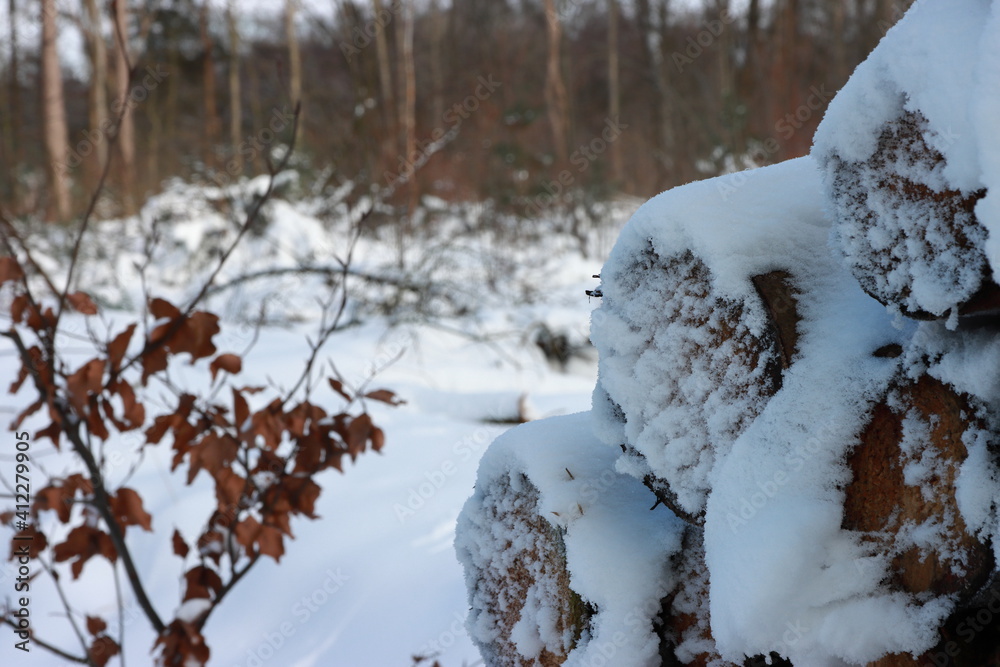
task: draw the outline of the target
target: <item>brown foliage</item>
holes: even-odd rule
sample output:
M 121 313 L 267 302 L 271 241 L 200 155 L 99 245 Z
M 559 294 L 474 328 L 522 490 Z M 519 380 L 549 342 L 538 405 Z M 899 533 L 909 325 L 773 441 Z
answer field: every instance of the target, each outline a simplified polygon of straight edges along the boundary
M 58 564 L 66 564 L 75 581 L 86 563 L 95 557 L 123 567 L 133 594 L 158 638 L 153 649 L 160 664 L 205 664 L 211 654 L 201 631 L 210 614 L 263 555 L 280 561 L 292 533 L 292 517 L 318 518 L 315 505 L 322 490 L 315 476 L 329 468 L 341 469 L 341 458 L 383 448 L 384 434 L 362 410 L 366 399 L 398 406 L 394 393 L 377 389 L 360 396 L 333 379 L 330 387 L 345 403 L 338 413 L 295 395 L 313 383 L 311 373 L 321 345 L 311 343 L 301 378 L 291 391 L 231 386 L 228 406 L 215 398 L 225 384 L 245 369 L 240 354 L 218 352 L 215 340 L 221 329 L 218 315 L 196 307 L 208 288 L 183 308 L 161 297 L 147 298 L 147 316 L 92 342 L 98 353 L 80 365 L 68 365 L 60 347 L 60 319 L 64 306 L 89 319 L 100 315 L 100 308 L 85 291 L 59 291 L 31 258 L 31 250 L 1 217 L 8 256 L 0 257 L 0 286 L 11 284 L 10 327 L 0 334 L 14 342 L 21 366 L 8 391 L 13 394 L 32 386 L 37 398 L 13 420 L 16 428 L 30 418 L 43 422 L 33 439 L 48 438 L 57 446 L 68 441 L 80 471 L 38 484 L 30 510 L 33 522 L 20 526 L 27 513 L 3 512 L 7 524 L 19 519 L 11 553 L 29 543 L 31 557 L 41 559 L 59 587 Z M 146 447 L 171 447 L 172 470 L 183 469 L 188 485 L 203 471 L 214 485 L 215 501 L 203 509 L 207 518 L 199 535 L 184 536 L 175 527 L 169 537 L 172 552 L 184 562 L 183 600 L 206 600 L 209 606 L 195 619 L 163 619 L 152 605 L 124 536 L 131 525 L 153 533 L 154 521 L 139 490 L 126 485 L 110 487 L 102 445 L 130 431 L 140 436 L 140 444 L 129 452 L 133 468 Z M 107 622 L 98 615 L 80 614 L 65 602 L 67 619 L 86 618 L 87 641 L 74 623 L 82 654 L 73 659 L 101 666 L 121 651 L 118 642 L 107 635 Z M 214 393 L 206 397 L 177 389 L 165 372 L 180 355 L 207 374 Z M 174 401 L 148 401 L 150 382 L 173 393 Z M 55 516 L 59 538 L 39 529 L 39 514 Z M 324 341 L 338 328 L 339 316 L 325 321 L 318 340 Z M 39 298 L 32 289 L 35 277 L 50 288 Z M 257 213 L 257 206 L 234 241 L 233 248 Z M 132 346 L 137 330 L 150 333 Z

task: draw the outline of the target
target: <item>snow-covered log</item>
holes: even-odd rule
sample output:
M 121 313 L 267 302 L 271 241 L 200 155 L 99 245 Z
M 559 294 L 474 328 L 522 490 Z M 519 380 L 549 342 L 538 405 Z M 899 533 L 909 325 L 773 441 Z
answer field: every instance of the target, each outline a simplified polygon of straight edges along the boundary
M 983 586 L 994 566 L 990 545 L 971 534 L 963 519 L 956 494 L 957 473 L 968 455 L 965 442 L 988 436 L 973 407 L 974 400 L 926 374 L 915 381 L 904 378 L 891 387 L 886 399 L 874 406 L 870 419 L 848 459 L 853 478 L 845 491 L 843 528 L 863 532 L 863 540 L 872 542 L 874 550 L 891 555 L 891 587 L 913 594 L 953 595 L 968 598 Z
M 1000 222 L 1000 144 L 996 124 L 1000 106 L 1000 68 L 997 64 L 996 45 L 1000 39 L 1000 22 L 995 1 L 919 2 L 882 41 L 834 99 L 815 136 L 814 154 L 824 171 L 826 196 L 834 224 L 834 240 L 855 277 L 869 294 L 913 317 L 927 319 L 995 312 L 1000 308 L 1000 290 L 994 276 L 1000 256 L 996 252 Z
M 660 637 L 655 626 L 665 598 L 674 593 L 676 577 L 670 566 L 671 558 L 680 551 L 684 524 L 663 506 L 650 510 L 656 499 L 638 480 L 613 471 L 616 453 L 591 435 L 589 413 L 520 425 L 494 442 L 481 462 L 475 493 L 466 504 L 459 519 L 456 549 L 465 570 L 471 609 L 467 625 L 487 664 L 529 666 L 610 664 L 644 666 L 660 665 Z

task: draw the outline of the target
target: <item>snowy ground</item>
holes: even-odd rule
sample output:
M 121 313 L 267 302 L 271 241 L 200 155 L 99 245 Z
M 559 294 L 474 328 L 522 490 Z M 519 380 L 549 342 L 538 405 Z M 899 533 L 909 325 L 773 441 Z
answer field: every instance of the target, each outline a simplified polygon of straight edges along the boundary
M 583 290 L 594 287 L 603 256 L 584 259 L 565 242 L 565 251 L 528 264 L 533 269 L 519 277 L 545 285 L 545 297 L 529 305 L 497 298 L 484 286 L 469 283 L 470 295 L 480 290 L 488 307 L 469 314 L 468 319 L 438 319 L 435 324 L 391 325 L 385 317 L 365 316 L 362 324 L 340 331 L 324 348 L 345 378 L 363 381 L 374 367 L 380 370 L 372 386 L 390 388 L 408 403 L 400 407 L 370 406 L 374 418 L 387 434 L 383 454 L 366 453 L 343 474 L 327 473 L 317 508 L 320 521 L 293 523 L 296 536 L 279 565 L 265 558 L 214 615 L 205 629 L 214 664 L 228 667 L 264 665 L 411 666 L 413 654 L 435 655 L 445 667 L 482 664 L 463 627 L 467 604 L 462 572 L 453 549 L 455 520 L 472 489 L 479 458 L 489 443 L 509 426 L 493 424 L 516 416 L 522 395 L 536 417 L 588 410 L 596 373 L 596 355 L 574 360 L 565 371 L 549 365 L 531 340 L 532 327 L 540 322 L 585 340 L 592 307 Z M 169 452 L 153 449 L 129 484 L 141 492 L 154 519 L 154 535 L 130 530 L 129 538 L 154 601 L 163 616 L 171 617 L 179 600 L 181 568 L 166 542 L 174 527 L 190 537 L 199 529 L 212 492 L 206 484 L 183 485 L 183 476 L 171 474 Z M 316 328 L 311 314 L 290 328 L 266 327 L 245 362 L 241 382 L 288 384 L 295 380 L 306 352 L 305 337 Z M 94 558 L 85 566 L 83 578 L 66 587 L 74 606 L 103 614 L 115 629 L 117 613 L 110 567 Z M 42 576 L 32 587 L 31 612 L 39 636 L 79 652 L 52 587 Z M 153 636 L 133 599 L 125 602 L 127 664 L 147 664 Z M 35 645 L 29 657 L 13 649 L 14 634 L 0 629 L 0 665 L 66 665 Z M 280 209 L 275 240 L 305 229 L 314 241 L 320 233 L 309 216 Z M 45 442 L 35 442 L 36 486 L 41 487 L 41 468 L 56 476 L 66 465 Z M 230 324 L 219 337 L 219 349 L 241 349 L 249 336 L 248 327 Z M 7 562 L 0 570 L 0 589 L 5 597 L 13 596 L 14 572 Z M 25 388 L 17 397 L 5 397 L 2 419 L 32 399 Z M 0 353 L 0 379 L 15 375 L 15 357 L 4 347 Z M 602 233 L 613 238 L 628 210 L 618 213 Z M 490 342 L 477 342 L 450 329 L 490 334 Z M 358 250 L 367 259 L 378 255 L 374 244 Z M 256 297 L 244 292 L 236 295 L 250 305 Z M 122 296 L 108 287 L 105 300 Z M 6 544 L 11 532 L 3 527 L 0 537 Z

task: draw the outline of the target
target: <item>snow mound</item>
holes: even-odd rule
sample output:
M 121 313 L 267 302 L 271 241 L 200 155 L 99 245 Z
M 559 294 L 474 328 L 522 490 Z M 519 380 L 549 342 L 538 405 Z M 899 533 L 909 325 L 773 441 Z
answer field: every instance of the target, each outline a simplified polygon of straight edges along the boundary
M 995 251 L 1000 225 L 996 199 L 1000 194 L 1000 173 L 997 125 L 1000 111 L 1000 64 L 995 54 L 998 4 L 974 0 L 947 2 L 930 0 L 916 4 L 856 71 L 831 104 L 815 136 L 813 153 L 823 168 L 829 209 L 835 221 L 833 238 L 848 266 L 867 292 L 913 316 L 932 318 L 956 315 L 983 289 L 994 288 L 1000 254 Z

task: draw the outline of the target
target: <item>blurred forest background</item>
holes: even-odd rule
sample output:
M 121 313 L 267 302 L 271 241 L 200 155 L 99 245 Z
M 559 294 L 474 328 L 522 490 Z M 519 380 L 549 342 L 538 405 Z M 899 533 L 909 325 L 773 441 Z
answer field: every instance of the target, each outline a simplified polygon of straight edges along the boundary
M 644 198 L 683 182 L 805 154 L 828 100 L 910 3 L 906 0 L 706 0 L 700 3 L 660 0 L 402 0 L 245 3 L 186 0 L 7 0 L 0 46 L 0 205 L 12 215 L 67 219 L 83 210 L 99 177 L 121 98 L 129 99 L 99 215 L 130 214 L 170 179 L 221 184 L 266 172 L 265 153 L 287 139 L 296 100 L 303 104 L 295 167 L 316 177 L 320 188 L 346 182 L 388 192 L 399 207 L 412 207 L 426 194 L 450 201 L 489 201 L 503 209 L 528 216 L 555 202 L 608 199 L 620 193 Z

